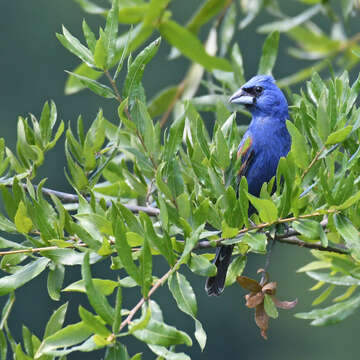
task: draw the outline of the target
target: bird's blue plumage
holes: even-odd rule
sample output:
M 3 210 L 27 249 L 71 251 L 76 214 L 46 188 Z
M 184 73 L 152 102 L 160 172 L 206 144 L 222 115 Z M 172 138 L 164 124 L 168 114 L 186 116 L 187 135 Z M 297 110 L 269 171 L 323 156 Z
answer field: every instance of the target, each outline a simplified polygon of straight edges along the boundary
M 247 180 L 249 193 L 255 196 L 259 196 L 263 183 L 268 182 L 275 176 L 280 157 L 285 157 L 289 151 L 291 146 L 291 138 L 286 127 L 286 120 L 288 117 L 288 105 L 285 96 L 277 86 L 274 80 L 271 76 L 263 75 L 259 75 L 252 78 L 246 83 L 230 98 L 230 102 L 243 105 L 249 110 L 252 115 L 252 119 L 250 124 L 240 143 L 238 155 L 242 157 L 242 165 L 239 176 L 245 176 Z M 223 292 L 227 269 L 229 265 L 233 246 L 220 246 L 217 250 L 215 261 L 218 271 L 216 276 L 208 278 L 206 284 L 206 290 L 209 295 L 219 295 Z M 254 207 L 249 207 L 249 215 L 254 211 Z

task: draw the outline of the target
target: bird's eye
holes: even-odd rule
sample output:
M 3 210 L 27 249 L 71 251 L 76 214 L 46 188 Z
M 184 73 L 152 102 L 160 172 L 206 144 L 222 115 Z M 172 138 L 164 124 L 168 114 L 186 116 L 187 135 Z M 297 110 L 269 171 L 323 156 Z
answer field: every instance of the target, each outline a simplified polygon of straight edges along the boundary
M 256 86 L 254 89 L 256 93 L 257 94 L 261 94 L 263 90 L 263 87 L 259 86 Z

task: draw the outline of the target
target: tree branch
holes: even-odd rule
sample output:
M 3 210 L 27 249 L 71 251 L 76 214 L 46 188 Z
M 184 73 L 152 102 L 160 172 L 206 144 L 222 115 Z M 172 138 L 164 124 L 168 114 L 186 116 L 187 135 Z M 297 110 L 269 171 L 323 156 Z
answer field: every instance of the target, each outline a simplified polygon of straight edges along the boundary
M 60 199 L 63 204 L 75 204 L 79 202 L 79 195 L 62 192 L 48 188 L 42 187 L 41 190 L 44 195 L 49 197 L 53 195 Z M 143 206 L 128 204 L 121 204 L 129 210 L 134 213 L 138 213 L 141 211 L 151 216 L 158 216 L 160 212 L 158 208 L 149 206 Z M 21 184 L 24 190 L 28 192 L 27 184 Z M 110 201 L 106 201 L 107 207 L 110 207 L 113 203 Z M 12 187 L 12 184 L 6 184 L 7 187 Z M 34 187 L 36 189 L 39 187 L 35 184 Z M 89 197 L 85 198 L 90 201 Z

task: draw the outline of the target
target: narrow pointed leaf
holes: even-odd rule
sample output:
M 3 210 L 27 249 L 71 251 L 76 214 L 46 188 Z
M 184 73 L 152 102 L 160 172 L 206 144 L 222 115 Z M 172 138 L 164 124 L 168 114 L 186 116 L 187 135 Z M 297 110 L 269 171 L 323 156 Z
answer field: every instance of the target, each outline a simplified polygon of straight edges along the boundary
M 82 276 L 85 283 L 86 292 L 91 305 L 99 316 L 106 321 L 107 324 L 112 325 L 114 317 L 114 309 L 110 305 L 107 300 L 105 296 L 97 291 L 92 280 L 90 268 L 89 257 L 89 252 L 85 252 L 84 261 L 82 267 Z

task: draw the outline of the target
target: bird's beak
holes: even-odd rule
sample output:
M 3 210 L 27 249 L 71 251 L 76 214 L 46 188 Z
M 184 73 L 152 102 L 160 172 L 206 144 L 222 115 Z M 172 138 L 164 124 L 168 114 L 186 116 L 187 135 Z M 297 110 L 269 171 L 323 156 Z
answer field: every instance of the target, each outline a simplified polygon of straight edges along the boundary
M 241 88 L 230 97 L 229 102 L 234 104 L 251 105 L 255 102 L 254 101 L 255 98 L 242 89 Z

